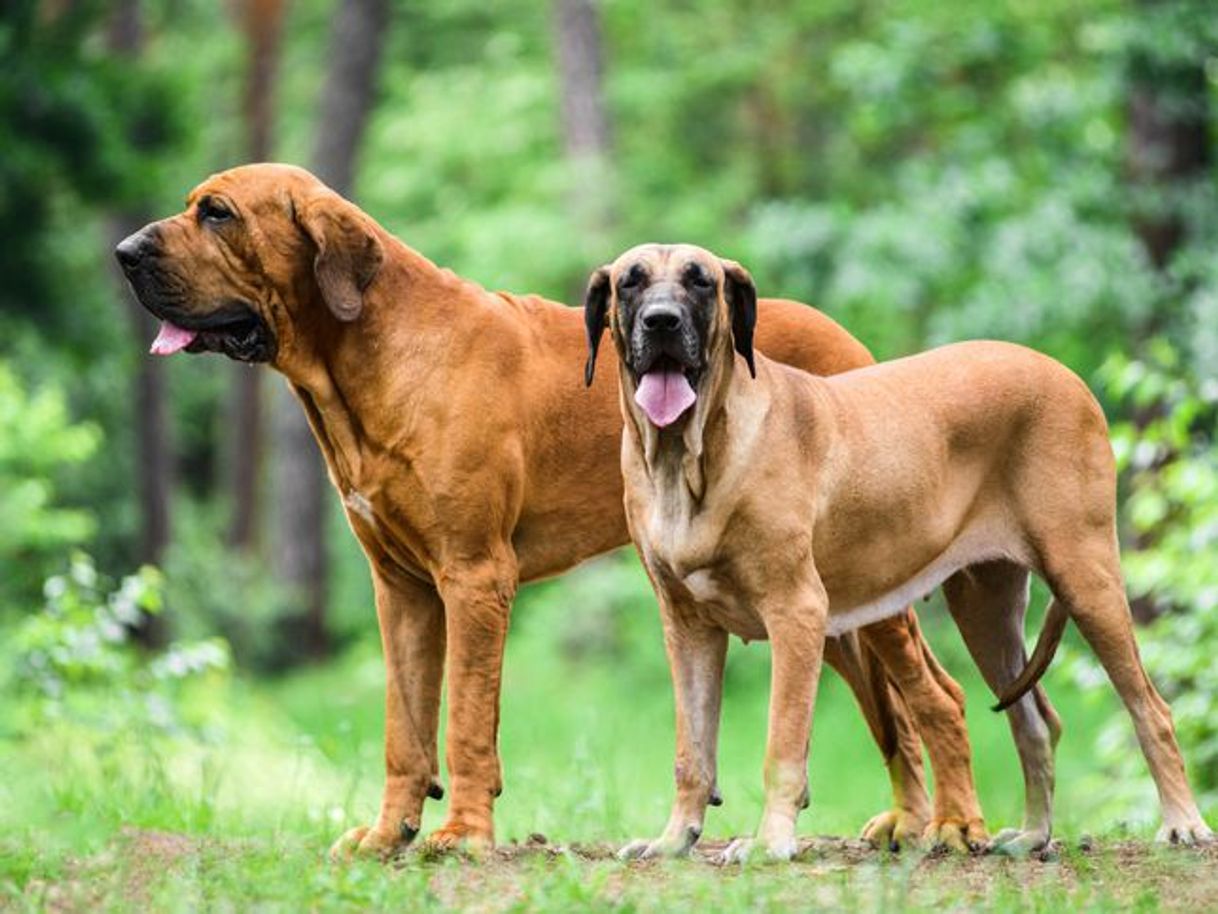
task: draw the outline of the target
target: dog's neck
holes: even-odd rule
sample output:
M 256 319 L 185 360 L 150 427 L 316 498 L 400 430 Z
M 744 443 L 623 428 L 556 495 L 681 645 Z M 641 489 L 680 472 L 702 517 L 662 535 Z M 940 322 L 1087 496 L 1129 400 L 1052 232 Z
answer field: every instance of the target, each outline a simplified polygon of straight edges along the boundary
M 739 454 L 746 453 L 760 428 L 768 406 L 764 386 L 754 384 L 743 362 L 729 349 L 711 360 L 711 367 L 699 386 L 701 390 L 690 412 L 672 427 L 661 429 L 653 425 L 633 400 L 634 386 L 623 364 L 620 389 L 624 413 L 627 417 L 627 433 L 642 460 L 656 497 L 685 501 L 691 514 L 696 513 L 708 490 L 731 482 L 735 478 Z M 724 446 L 730 437 L 732 448 Z
M 282 341 L 275 367 L 286 376 L 302 404 L 340 490 L 359 484 L 363 456 L 370 452 L 394 453 L 409 459 L 408 449 L 426 446 L 414 429 L 416 418 L 427 413 L 423 403 L 427 397 L 443 396 L 467 352 L 458 327 L 478 326 L 481 333 L 494 334 L 498 297 L 446 269 L 442 269 L 383 230 L 379 237 L 388 254 L 379 274 L 365 292 L 362 311 L 352 322 L 338 323 L 329 315 L 315 287 L 299 288 L 298 327 L 289 339 Z M 395 290 L 392 297 L 382 290 Z

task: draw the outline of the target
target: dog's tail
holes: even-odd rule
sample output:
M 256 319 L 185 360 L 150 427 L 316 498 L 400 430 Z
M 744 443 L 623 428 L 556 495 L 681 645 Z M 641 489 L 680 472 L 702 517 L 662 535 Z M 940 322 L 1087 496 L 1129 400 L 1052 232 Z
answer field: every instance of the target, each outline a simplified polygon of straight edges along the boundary
M 1024 669 L 999 697 L 998 703 L 991 708 L 996 712 L 1006 710 L 1033 688 L 1046 671 L 1052 660 L 1061 641 L 1069 615 L 1065 606 L 1054 597 L 1047 608 L 1042 629 L 1031 657 Z

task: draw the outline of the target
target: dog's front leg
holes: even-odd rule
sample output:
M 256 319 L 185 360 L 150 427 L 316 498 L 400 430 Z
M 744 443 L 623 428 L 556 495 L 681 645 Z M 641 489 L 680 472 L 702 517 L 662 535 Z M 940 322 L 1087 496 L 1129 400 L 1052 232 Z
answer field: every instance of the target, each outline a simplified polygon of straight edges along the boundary
M 716 790 L 717 747 L 724 666 L 727 647 L 727 633 L 667 604 L 662 595 L 660 599 L 666 649 L 673 681 L 676 710 L 676 755 L 675 768 L 676 796 L 669 822 L 658 839 L 633 841 L 618 853 L 622 859 L 686 855 L 701 836 L 706 806 L 722 802 Z
M 818 580 L 793 597 L 779 602 L 767 597 L 768 606 L 762 613 L 772 648 L 771 693 L 764 775 L 765 799 L 762 817 L 755 839 L 736 839 L 720 856 L 723 863 L 743 862 L 759 848 L 772 860 L 789 860 L 796 852 L 795 826 L 799 812 L 808 805 L 808 751 L 813 711 L 824 651 L 828 604 L 824 589 Z
M 438 584 L 446 615 L 448 698 L 446 762 L 450 778 L 450 805 L 446 822 L 426 838 L 426 846 L 435 850 L 490 847 L 494 839 L 492 812 L 494 800 L 502 792 L 502 775 L 497 743 L 502 662 L 510 608 L 519 579 L 515 558 L 505 551 L 499 557 L 453 564 L 439 575 Z
M 331 859 L 338 859 L 355 853 L 386 858 L 407 846 L 419 832 L 425 797 L 439 798 L 443 793 L 438 780 L 436 746 L 445 643 L 443 606 L 434 586 L 403 576 L 388 577 L 374 571 L 374 590 L 386 669 L 385 763 L 386 777 L 380 812 L 374 825 L 351 829 L 330 848 Z

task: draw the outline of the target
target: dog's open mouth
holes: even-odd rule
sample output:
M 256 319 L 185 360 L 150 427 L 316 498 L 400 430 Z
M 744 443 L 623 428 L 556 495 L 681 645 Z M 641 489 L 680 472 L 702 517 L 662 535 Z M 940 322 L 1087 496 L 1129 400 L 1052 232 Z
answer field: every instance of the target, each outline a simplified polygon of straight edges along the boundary
M 165 356 L 173 354 L 187 348 L 198 337 L 198 332 L 180 327 L 168 321 L 161 321 L 159 333 L 152 343 L 150 349 L 150 354 Z
M 243 307 L 192 327 L 162 318 L 158 334 L 151 344 L 150 351 L 153 355 L 167 356 L 183 351 L 192 353 L 219 352 L 239 361 L 256 362 L 269 361 L 273 355 L 273 339 L 261 317 L 248 308 Z
M 697 396 L 689 375 L 693 372 L 669 357 L 665 356 L 658 359 L 639 377 L 634 398 L 636 403 L 644 412 L 653 425 L 660 428 L 666 427 L 677 421 L 695 402 Z

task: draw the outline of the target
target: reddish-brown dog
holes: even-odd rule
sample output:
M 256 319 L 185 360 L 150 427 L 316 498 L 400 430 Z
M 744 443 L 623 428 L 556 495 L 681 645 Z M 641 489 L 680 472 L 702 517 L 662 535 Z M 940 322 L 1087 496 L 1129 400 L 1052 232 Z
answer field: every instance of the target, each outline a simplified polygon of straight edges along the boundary
M 611 370 L 585 394 L 575 364 L 585 344 L 581 313 L 536 297 L 491 293 L 432 264 L 307 173 L 288 166 L 253 165 L 215 175 L 191 192 L 185 212 L 150 225 L 121 243 L 116 253 L 141 302 L 164 322 L 153 351 L 222 352 L 236 359 L 268 363 L 284 374 L 303 405 L 351 524 L 370 562 L 387 669 L 384 794 L 377 822 L 344 835 L 335 849 L 390 854 L 416 837 L 426 797 L 440 798 L 437 733 L 442 675 L 447 667 L 449 720 L 446 760 L 452 788 L 448 819 L 428 840 L 438 847 L 493 840 L 492 805 L 502 786 L 497 740 L 501 664 L 511 602 L 519 582 L 554 574 L 627 542 L 619 464 L 621 419 Z M 853 687 L 890 768 L 896 806 L 869 823 L 867 835 L 879 841 L 916 837 L 929 818 L 918 743 L 884 675 L 849 636 L 835 642 L 827 657 Z M 760 347 L 775 357 L 827 375 L 872 362 L 867 350 L 823 314 L 792 302 L 765 301 Z M 926 740 L 968 753 L 961 722 L 962 693 L 935 665 L 911 615 L 876 628 L 875 637 L 908 661 L 898 668 L 908 698 L 927 719 L 951 721 L 945 731 L 928 730 Z M 978 835 L 954 813 L 976 805 L 969 778 L 939 783 L 934 836 L 959 846 Z

